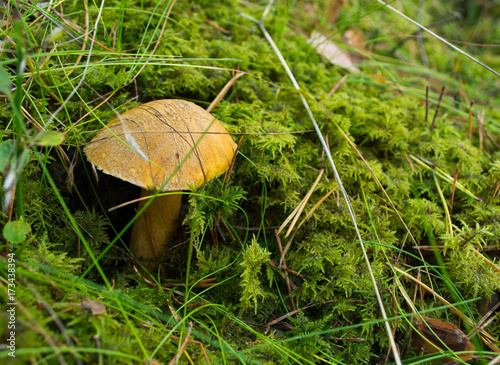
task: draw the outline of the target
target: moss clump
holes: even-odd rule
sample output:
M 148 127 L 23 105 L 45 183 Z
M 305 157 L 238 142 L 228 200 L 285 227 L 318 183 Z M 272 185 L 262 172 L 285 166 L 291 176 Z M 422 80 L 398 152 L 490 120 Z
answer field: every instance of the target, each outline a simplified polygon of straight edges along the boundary
M 259 297 L 265 298 L 268 294 L 264 290 L 261 285 L 260 276 L 262 265 L 268 261 L 271 253 L 266 250 L 259 245 L 255 238 L 254 238 L 249 246 L 245 250 L 243 254 L 243 261 L 240 265 L 244 267 L 241 277 L 241 281 L 242 295 L 240 299 L 243 305 L 243 308 L 247 308 L 253 305 L 255 310 L 255 315 L 258 307 L 258 301 Z

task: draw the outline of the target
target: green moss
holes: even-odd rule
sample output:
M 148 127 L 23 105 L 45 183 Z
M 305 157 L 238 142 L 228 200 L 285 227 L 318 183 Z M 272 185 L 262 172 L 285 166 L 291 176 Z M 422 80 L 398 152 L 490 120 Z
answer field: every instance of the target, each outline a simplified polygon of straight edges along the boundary
M 258 301 L 259 297 L 265 298 L 268 295 L 261 285 L 260 278 L 261 266 L 269 260 L 270 253 L 259 245 L 254 236 L 251 244 L 246 248 L 243 254 L 243 261 L 240 265 L 244 268 L 241 279 L 242 294 L 240 300 L 242 302 L 243 308 L 247 308 L 253 305 L 256 313 L 258 306 Z

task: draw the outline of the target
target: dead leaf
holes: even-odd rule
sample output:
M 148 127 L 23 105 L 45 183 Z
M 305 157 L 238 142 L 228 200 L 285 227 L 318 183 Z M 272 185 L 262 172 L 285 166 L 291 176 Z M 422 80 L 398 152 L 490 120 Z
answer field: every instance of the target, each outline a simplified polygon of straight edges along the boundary
M 312 47 L 316 49 L 316 51 L 332 64 L 338 66 L 345 68 L 351 72 L 355 73 L 359 73 L 361 71 L 356 67 L 355 67 L 349 56 L 336 45 L 329 39 L 320 33 L 314 31 L 309 39 L 308 43 L 311 43 Z
M 347 29 L 349 30 L 346 30 L 343 36 L 346 41 L 348 46 L 359 49 L 365 49 L 364 45 L 365 45 L 367 41 L 364 35 L 361 31 L 351 29 Z
M 470 353 L 459 354 L 459 357 L 464 361 L 470 360 L 474 354 L 475 347 L 467 336 L 454 324 L 436 319 L 426 317 L 422 317 L 423 319 L 418 319 L 417 327 L 419 334 L 414 332 L 412 337 L 416 348 L 420 347 L 423 351 L 424 354 L 436 353 L 441 351 L 445 351 L 449 349 L 453 351 L 466 351 Z
M 83 309 L 91 311 L 93 315 L 97 315 L 102 314 L 106 312 L 106 306 L 99 302 L 88 298 L 83 298 L 81 305 Z
M 347 1 L 345 0 L 327 0 L 325 3 L 324 7 L 325 13 L 330 24 L 332 24 L 332 25 L 336 23 L 337 17 L 340 11 Z

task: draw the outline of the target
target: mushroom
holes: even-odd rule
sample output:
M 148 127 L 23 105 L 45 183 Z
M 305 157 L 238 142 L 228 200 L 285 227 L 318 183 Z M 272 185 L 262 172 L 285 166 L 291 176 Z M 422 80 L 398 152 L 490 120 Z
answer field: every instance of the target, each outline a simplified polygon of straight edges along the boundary
M 94 137 L 85 147 L 85 152 L 89 161 L 100 170 L 142 188 L 141 197 L 148 197 L 160 189 L 171 194 L 157 196 L 135 222 L 131 233 L 130 248 L 134 255 L 145 259 L 145 266 L 154 271 L 159 267 L 158 262 L 163 256 L 177 226 L 182 196 L 179 192 L 197 187 L 223 173 L 228 169 L 233 158 L 236 145 L 220 122 L 202 108 L 193 103 L 181 100 L 159 100 L 147 103 L 129 110 L 113 120 Z M 149 199 L 140 200 L 139 211 Z

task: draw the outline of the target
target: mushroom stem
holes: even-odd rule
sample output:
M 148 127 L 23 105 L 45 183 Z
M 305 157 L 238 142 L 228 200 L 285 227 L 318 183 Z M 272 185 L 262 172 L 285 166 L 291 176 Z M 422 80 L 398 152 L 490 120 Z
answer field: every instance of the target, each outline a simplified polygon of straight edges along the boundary
M 170 194 L 166 195 L 157 196 L 135 222 L 131 233 L 130 246 L 131 251 L 135 256 L 146 260 L 142 264 L 150 270 L 157 270 L 159 266 L 159 260 L 161 260 L 164 254 L 168 244 L 171 240 L 177 226 L 181 203 L 182 198 L 182 194 Z M 153 195 L 154 191 L 142 189 L 141 193 L 141 197 L 145 197 Z M 138 207 L 138 211 L 147 203 L 148 199 L 140 200 Z

